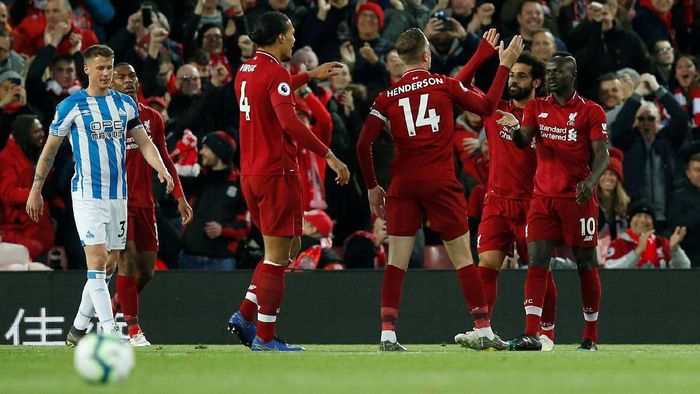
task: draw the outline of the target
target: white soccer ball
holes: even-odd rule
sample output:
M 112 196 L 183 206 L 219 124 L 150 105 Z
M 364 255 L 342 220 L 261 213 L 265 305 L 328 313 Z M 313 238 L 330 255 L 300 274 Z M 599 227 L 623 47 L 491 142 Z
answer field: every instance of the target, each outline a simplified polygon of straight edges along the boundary
M 84 337 L 79 341 L 74 353 L 74 366 L 79 375 L 87 381 L 91 383 L 98 383 L 103 384 L 113 382 L 119 382 L 125 380 L 129 375 L 134 365 L 135 360 L 133 348 L 126 342 L 115 335 L 101 335 L 90 333 Z

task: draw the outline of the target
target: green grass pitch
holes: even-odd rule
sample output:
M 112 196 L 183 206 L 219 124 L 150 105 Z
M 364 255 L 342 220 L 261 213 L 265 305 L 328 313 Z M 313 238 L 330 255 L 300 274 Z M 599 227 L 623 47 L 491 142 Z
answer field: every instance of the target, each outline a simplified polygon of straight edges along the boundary
M 558 344 L 553 353 L 477 352 L 451 345 L 407 345 L 409 353 L 378 353 L 376 345 L 307 345 L 305 354 L 253 353 L 239 345 L 210 345 L 197 347 L 193 345 L 170 345 L 136 349 L 136 366 L 129 379 L 121 384 L 98 387 L 85 384 L 72 369 L 72 349 L 59 347 L 0 346 L 0 393 L 71 393 L 186 393 L 190 394 L 221 393 L 348 393 L 358 394 L 379 393 L 585 393 L 692 393 L 700 389 L 700 345 L 601 345 L 599 353 L 575 352 L 575 345 Z

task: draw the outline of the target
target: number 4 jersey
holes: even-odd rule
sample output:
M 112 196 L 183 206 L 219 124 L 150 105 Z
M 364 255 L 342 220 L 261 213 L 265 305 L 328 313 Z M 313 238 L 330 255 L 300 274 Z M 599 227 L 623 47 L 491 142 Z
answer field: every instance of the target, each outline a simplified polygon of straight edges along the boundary
M 294 88 L 290 74 L 278 61 L 274 56 L 266 52 L 258 50 L 253 58 L 241 65 L 236 75 L 235 88 L 240 110 L 240 135 L 241 175 L 281 175 L 289 173 L 298 173 L 296 142 L 323 157 L 329 150 L 302 125 L 294 113 Z M 283 127 L 284 121 L 287 128 Z
M 509 71 L 507 67 L 499 66 L 493 84 L 486 97 L 466 87 L 457 80 L 438 74 L 432 74 L 423 69 L 413 69 L 406 72 L 401 79 L 388 89 L 379 94 L 374 102 L 358 145 L 358 153 L 367 187 L 372 189 L 376 184 L 371 157 L 367 157 L 368 151 L 365 147 L 366 141 L 373 141 L 386 123 L 393 137 L 394 147 L 394 156 L 391 166 L 392 180 L 399 179 L 414 181 L 445 179 L 455 179 L 455 171 L 452 142 L 454 125 L 454 104 L 465 110 L 482 115 L 489 115 L 494 111 L 502 93 Z

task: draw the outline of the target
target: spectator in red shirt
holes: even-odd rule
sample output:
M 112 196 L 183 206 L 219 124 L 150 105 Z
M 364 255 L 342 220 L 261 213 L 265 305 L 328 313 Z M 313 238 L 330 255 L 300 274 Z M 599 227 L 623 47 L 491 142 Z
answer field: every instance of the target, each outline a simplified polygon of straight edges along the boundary
M 18 33 L 16 47 L 17 51 L 31 56 L 35 55 L 38 50 L 47 44 L 44 37 L 48 34 L 55 35 L 61 35 L 61 39 L 56 47 L 56 54 L 65 54 L 70 53 L 73 42 L 70 37 L 74 34 L 81 35 L 82 48 L 87 48 L 93 45 L 98 44 L 98 40 L 94 32 L 90 30 L 84 30 L 77 26 L 72 20 L 73 11 L 69 0 L 48 0 L 42 14 L 35 13 L 35 9 L 30 10 L 29 15 L 24 17 L 22 24 L 26 23 L 32 25 L 30 34 L 23 34 L 21 26 L 18 26 Z
M 617 239 L 612 242 L 608 250 L 608 257 L 605 263 L 605 268 L 690 268 L 690 261 L 686 254 L 680 246 L 686 234 L 686 227 L 676 227 L 670 239 L 654 233 L 655 210 L 653 206 L 644 200 L 640 200 L 629 207 L 628 215 L 630 224 L 630 228 Z
M 0 231 L 3 241 L 25 245 L 28 249 L 32 260 L 42 260 L 44 255 L 50 250 L 54 242 L 54 231 L 49 212 L 49 205 L 45 203 L 43 212 L 38 222 L 31 221 L 25 210 L 25 206 L 33 181 L 34 167 L 39 157 L 45 138 L 43 127 L 37 118 L 33 115 L 20 115 L 12 125 L 13 132 L 5 147 L 0 153 L 0 204 L 1 210 Z

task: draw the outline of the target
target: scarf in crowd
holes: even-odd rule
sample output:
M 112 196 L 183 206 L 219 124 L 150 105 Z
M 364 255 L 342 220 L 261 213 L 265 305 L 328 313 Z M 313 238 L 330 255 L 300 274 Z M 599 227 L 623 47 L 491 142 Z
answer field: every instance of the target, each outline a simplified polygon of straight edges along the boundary
M 656 248 L 656 237 L 653 233 L 647 238 L 646 247 L 640 257 L 640 259 L 637 264 L 637 268 L 641 267 L 649 263 L 653 264 L 657 269 L 660 265 L 659 258 Z M 633 241 L 637 246 L 639 243 L 639 235 L 638 235 L 631 231 L 631 229 L 627 229 L 626 232 Z

